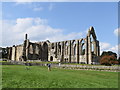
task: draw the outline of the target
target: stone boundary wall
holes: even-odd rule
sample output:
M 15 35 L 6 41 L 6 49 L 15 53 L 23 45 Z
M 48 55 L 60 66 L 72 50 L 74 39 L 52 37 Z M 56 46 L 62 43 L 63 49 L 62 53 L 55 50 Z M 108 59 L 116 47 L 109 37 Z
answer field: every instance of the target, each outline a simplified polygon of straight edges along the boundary
M 81 70 L 91 70 L 104 71 L 118 72 L 120 72 L 120 66 L 94 66 L 90 65 L 92 66 L 84 65 L 73 65 L 59 64 L 51 64 L 51 67 L 61 68 L 68 69 Z M 25 65 L 25 63 L 24 62 L 16 61 L 7 61 L 9 62 L 16 65 Z M 35 63 L 31 63 L 30 62 L 31 66 L 48 66 L 44 63 L 39 63 L 35 62 L 37 63 L 33 62 Z
M 93 70 L 106 71 L 115 71 L 120 72 L 120 66 L 94 66 L 80 65 L 60 65 L 60 67 L 68 69 L 81 69 L 86 70 L 84 69 L 89 70 Z

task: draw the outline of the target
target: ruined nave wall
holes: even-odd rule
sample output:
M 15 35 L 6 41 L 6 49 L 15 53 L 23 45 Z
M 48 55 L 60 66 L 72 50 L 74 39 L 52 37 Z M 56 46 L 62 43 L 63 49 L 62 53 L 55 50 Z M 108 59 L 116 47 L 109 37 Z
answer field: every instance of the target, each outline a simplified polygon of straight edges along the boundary
M 23 54 L 23 45 L 18 45 L 20 46 L 16 46 L 16 61 L 19 61 L 20 58 Z
M 11 60 L 15 60 L 15 55 L 16 51 L 15 53 L 15 47 L 12 47 L 12 53 Z
M 22 56 L 23 52 L 23 45 L 17 45 L 19 46 L 15 46 L 11 47 L 11 51 L 8 53 L 11 53 L 11 58 L 10 59 L 12 60 L 19 61 L 20 56 Z

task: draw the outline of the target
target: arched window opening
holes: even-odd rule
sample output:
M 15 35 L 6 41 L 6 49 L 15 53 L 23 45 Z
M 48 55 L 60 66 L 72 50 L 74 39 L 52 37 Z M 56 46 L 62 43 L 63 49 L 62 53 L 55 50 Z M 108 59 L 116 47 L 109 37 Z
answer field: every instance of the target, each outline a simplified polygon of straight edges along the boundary
M 80 55 L 85 55 L 85 42 L 83 38 L 81 42 L 80 41 L 80 46 L 81 50 L 80 48 L 81 52 L 80 50 Z
M 68 50 L 69 50 L 67 45 L 67 51 L 66 55 L 68 55 Z
M 91 42 L 90 40 L 91 44 L 91 50 L 93 56 L 94 54 L 94 40 L 92 35 L 90 35 L 90 38 Z
M 30 54 L 33 54 L 33 45 L 31 43 L 29 50 Z
M 43 45 L 43 52 L 42 56 L 44 61 L 48 61 L 48 44 L 45 42 Z
M 66 59 L 65 57 L 65 61 L 66 63 Z
M 48 46 L 46 42 L 43 44 L 43 48 L 46 53 L 48 50 Z
M 72 43 L 72 55 L 75 55 L 76 53 L 76 44 L 75 39 Z
M 53 56 L 51 56 L 50 59 L 50 61 L 53 61 Z
M 74 55 L 76 55 L 76 44 L 74 47 Z
M 60 55 L 61 53 L 61 46 L 60 41 L 58 44 L 58 49 Z
M 53 50 L 54 48 L 54 44 L 53 42 L 51 46 L 52 48 Z
M 68 42 L 65 42 L 65 55 L 68 55 Z
M 36 45 L 35 52 L 35 54 L 39 54 L 39 47 L 40 46 Z

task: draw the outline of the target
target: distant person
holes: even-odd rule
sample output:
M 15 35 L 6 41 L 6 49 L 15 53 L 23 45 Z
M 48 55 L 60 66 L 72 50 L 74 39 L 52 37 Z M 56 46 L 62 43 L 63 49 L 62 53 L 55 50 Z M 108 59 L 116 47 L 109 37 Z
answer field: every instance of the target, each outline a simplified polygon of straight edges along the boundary
M 30 63 L 28 63 L 28 66 L 32 66 L 32 64 Z
M 59 61 L 59 66 L 61 66 L 61 63 Z
M 49 64 L 51 63 L 47 64 L 48 68 L 48 71 L 51 71 L 51 64 Z
M 29 63 L 25 62 L 25 64 L 26 68 L 25 66 L 26 70 L 30 70 L 30 67 L 28 66 L 32 66 L 31 63 Z

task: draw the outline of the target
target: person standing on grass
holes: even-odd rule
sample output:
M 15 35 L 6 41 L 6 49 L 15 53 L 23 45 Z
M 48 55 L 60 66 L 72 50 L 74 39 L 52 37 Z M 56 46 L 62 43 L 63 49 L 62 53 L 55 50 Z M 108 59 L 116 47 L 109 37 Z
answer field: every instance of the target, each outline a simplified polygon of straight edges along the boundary
M 32 64 L 30 63 L 25 62 L 26 70 L 30 70 L 30 66 L 32 66 Z
M 51 71 L 51 64 L 49 64 L 51 63 L 47 64 L 48 68 L 48 71 Z

